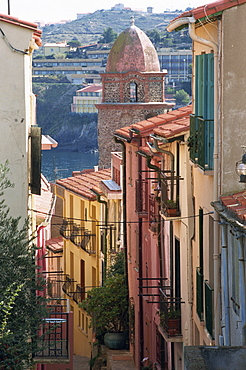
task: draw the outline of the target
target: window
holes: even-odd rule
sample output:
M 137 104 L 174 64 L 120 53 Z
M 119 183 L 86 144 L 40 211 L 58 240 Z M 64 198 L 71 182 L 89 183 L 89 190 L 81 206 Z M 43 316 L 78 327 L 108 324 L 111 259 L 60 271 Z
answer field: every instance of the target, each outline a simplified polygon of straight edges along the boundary
M 130 85 L 130 101 L 133 102 L 137 102 L 137 84 L 135 82 L 131 82 Z
M 190 159 L 197 164 L 204 170 L 213 170 L 213 158 L 214 136 L 214 55 L 212 54 L 202 54 L 196 56 L 195 86 L 195 114 L 191 115 L 190 128 Z

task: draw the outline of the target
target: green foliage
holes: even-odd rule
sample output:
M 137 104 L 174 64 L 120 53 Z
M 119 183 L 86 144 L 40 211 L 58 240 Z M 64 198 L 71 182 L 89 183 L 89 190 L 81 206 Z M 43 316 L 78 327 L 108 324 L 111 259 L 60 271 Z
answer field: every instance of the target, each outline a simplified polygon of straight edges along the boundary
M 28 236 L 29 226 L 27 221 L 22 228 L 19 225 L 20 218 L 14 218 L 9 215 L 9 210 L 4 201 L 5 200 L 1 200 L 0 205 L 0 324 L 0 370 L 22 370 L 30 368 L 32 361 L 32 355 L 37 350 L 38 342 L 38 331 L 43 320 L 47 315 L 44 298 L 35 294 L 41 292 L 44 287 L 44 279 L 37 277 L 37 267 L 35 264 L 35 254 L 36 248 L 31 242 Z M 6 165 L 0 164 L 0 193 L 2 198 L 4 190 L 11 184 L 7 178 L 7 172 Z
M 113 264 L 109 267 L 107 274 L 107 277 L 110 277 L 118 275 L 124 275 L 124 253 L 125 252 L 121 251 L 116 254 Z
M 88 292 L 88 297 L 81 303 L 81 307 L 84 308 L 91 317 L 91 321 L 90 326 L 94 328 L 97 334 L 102 334 L 108 331 L 116 332 L 120 332 L 124 330 L 126 326 L 128 306 L 128 301 L 127 297 L 128 295 L 126 283 L 123 275 L 117 275 L 107 279 L 104 286 L 100 287 L 94 288 Z
M 67 44 L 72 47 L 75 48 L 81 46 L 81 42 L 79 40 L 75 39 L 68 41 Z
M 176 90 L 175 97 L 177 106 L 178 105 L 187 105 L 189 103 L 190 99 L 188 93 L 186 92 L 182 89 L 177 91 Z
M 116 40 L 117 36 L 117 33 L 115 32 L 114 31 L 111 27 L 107 27 L 103 32 L 101 36 L 102 36 L 98 42 L 101 43 L 110 43 Z

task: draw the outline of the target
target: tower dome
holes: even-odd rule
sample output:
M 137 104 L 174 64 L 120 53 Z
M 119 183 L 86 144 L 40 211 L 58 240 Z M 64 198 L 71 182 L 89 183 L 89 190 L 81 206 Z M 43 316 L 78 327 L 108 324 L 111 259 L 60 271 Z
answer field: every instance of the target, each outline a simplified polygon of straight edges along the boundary
M 131 21 L 131 26 L 129 27 L 119 35 L 112 48 L 109 55 L 106 67 L 106 73 L 125 72 L 133 71 L 144 72 L 160 72 L 160 67 L 158 58 L 157 53 L 152 43 L 145 33 L 134 25 L 134 20 Z

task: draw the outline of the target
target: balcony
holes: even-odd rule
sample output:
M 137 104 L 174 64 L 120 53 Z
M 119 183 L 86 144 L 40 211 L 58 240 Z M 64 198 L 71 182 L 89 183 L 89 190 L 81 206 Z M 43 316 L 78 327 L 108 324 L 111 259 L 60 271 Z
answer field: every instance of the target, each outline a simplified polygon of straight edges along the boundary
M 87 253 L 91 254 L 95 254 L 96 252 L 95 248 L 95 244 L 92 239 L 97 235 L 93 234 L 92 233 L 92 232 L 88 230 L 83 227 L 77 225 L 73 225 L 73 227 L 72 231 L 70 235 L 70 239 L 72 243 L 86 251 Z
M 86 297 L 85 287 L 80 286 L 82 285 L 76 284 L 76 290 L 73 294 L 73 300 L 78 304 L 82 302 Z
M 160 287 L 160 324 L 161 328 L 164 333 L 164 336 L 167 341 L 175 341 L 174 338 L 179 337 L 176 341 L 182 340 L 181 323 L 181 303 L 183 303 L 180 298 L 173 298 L 162 289 Z M 171 340 L 167 339 L 171 338 Z
M 67 273 L 65 276 L 65 280 L 62 287 L 63 292 L 67 294 L 69 297 L 73 297 L 74 291 L 74 286 L 75 280 L 73 280 Z
M 161 183 L 161 214 L 167 218 L 171 218 L 180 217 L 181 214 L 179 206 L 179 181 L 183 179 L 179 176 L 176 176 L 174 171 L 167 170 L 161 172 L 161 180 L 160 185 Z
M 63 222 L 60 228 L 60 234 L 66 239 L 70 239 L 71 233 L 72 233 L 74 224 L 73 221 L 70 221 L 66 219 L 63 219 Z
M 69 362 L 69 322 L 72 323 L 69 317 L 70 314 L 66 312 L 61 312 L 57 313 L 52 313 L 49 318 L 44 319 L 44 323 L 40 330 L 40 336 L 39 345 L 40 349 L 35 355 L 35 363 L 48 363 L 53 360 L 59 363 L 65 363 Z
M 196 164 L 205 171 L 213 170 L 213 161 L 214 139 L 214 119 L 206 119 L 191 114 L 190 119 L 190 136 L 189 140 L 190 160 Z

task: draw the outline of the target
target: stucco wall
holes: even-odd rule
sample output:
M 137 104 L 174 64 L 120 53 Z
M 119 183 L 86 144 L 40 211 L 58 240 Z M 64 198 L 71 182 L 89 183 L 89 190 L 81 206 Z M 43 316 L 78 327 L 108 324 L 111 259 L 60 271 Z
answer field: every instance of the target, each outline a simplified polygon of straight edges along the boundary
M 245 187 L 238 183 L 239 179 L 235 172 L 235 163 L 240 160 L 244 151 L 240 145 L 246 145 L 246 133 L 245 129 L 246 119 L 245 99 L 246 83 L 245 65 L 246 63 L 246 46 L 245 31 L 246 3 L 242 5 L 229 9 L 223 13 L 222 24 L 222 31 L 223 35 L 222 42 L 222 70 L 223 74 L 222 87 L 222 114 L 221 118 L 222 124 L 222 140 L 223 146 L 222 169 L 222 194 Z
M 13 216 L 18 216 L 27 217 L 28 185 L 28 140 L 29 128 L 31 124 L 31 105 L 30 101 L 31 89 L 31 57 L 17 52 L 13 52 L 10 47 L 6 44 L 3 38 L 0 38 L 0 45 L 1 50 L 0 57 L 0 77 L 1 83 L 0 96 L 1 118 L 0 153 L 0 160 L 3 164 L 8 159 L 10 171 L 9 179 L 15 184 L 15 188 L 7 190 L 5 194 L 5 198 Z M 29 41 L 32 39 L 32 31 L 27 29 L 3 22 L 0 22 L 0 26 L 4 32 L 10 44 L 15 48 L 23 51 L 29 48 Z

